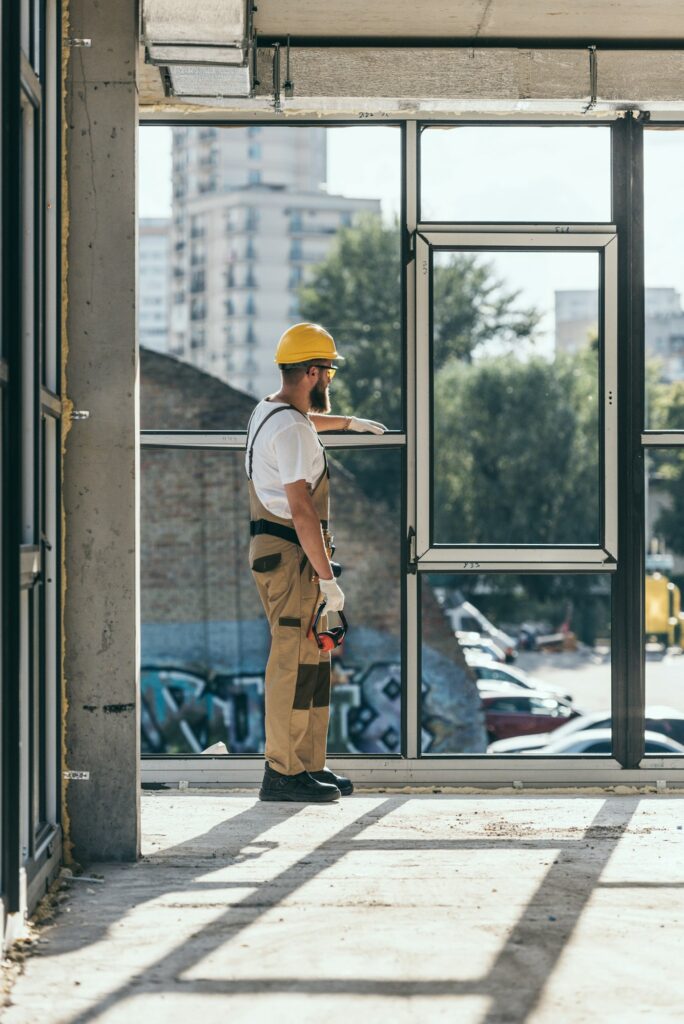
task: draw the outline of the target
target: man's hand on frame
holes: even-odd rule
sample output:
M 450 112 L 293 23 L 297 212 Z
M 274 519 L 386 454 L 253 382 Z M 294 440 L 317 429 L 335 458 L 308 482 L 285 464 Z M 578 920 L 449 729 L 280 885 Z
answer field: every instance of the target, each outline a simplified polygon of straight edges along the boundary
M 380 423 L 372 420 L 354 417 L 349 417 L 349 425 L 347 429 L 354 432 L 380 434 L 387 432 L 387 427 Z

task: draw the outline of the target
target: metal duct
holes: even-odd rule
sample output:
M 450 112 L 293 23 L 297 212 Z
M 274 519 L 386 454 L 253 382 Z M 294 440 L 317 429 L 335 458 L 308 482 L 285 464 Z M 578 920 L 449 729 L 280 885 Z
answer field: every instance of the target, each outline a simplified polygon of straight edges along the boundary
M 214 97 L 248 97 L 251 93 L 251 78 L 249 66 L 223 67 L 209 66 L 169 65 L 168 70 L 172 94 L 177 96 Z
M 165 79 L 174 95 L 187 94 L 189 90 L 196 96 L 249 97 L 252 92 L 250 61 L 252 0 L 194 0 L 143 0 L 142 24 L 147 62 L 163 67 L 167 72 Z

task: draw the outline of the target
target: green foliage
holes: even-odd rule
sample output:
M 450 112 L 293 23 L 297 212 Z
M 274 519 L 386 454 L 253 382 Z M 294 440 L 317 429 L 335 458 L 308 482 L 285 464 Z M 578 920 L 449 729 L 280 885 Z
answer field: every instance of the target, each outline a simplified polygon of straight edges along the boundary
M 589 347 L 577 357 L 559 355 L 553 363 L 536 356 L 522 363 L 512 355 L 484 358 L 468 365 L 452 358 L 436 376 L 434 409 L 435 423 L 435 540 L 446 543 L 509 544 L 559 544 L 598 543 L 598 376 L 597 355 Z
M 433 305 L 435 318 L 433 344 L 433 369 L 438 372 L 449 360 L 456 359 L 469 363 L 486 344 L 495 340 L 498 349 L 514 351 L 521 340 L 532 338 L 541 316 L 536 310 L 518 308 L 519 293 L 504 290 L 502 282 L 493 277 L 490 265 L 472 255 L 453 255 L 448 265 L 437 265 L 434 270 L 433 289 Z
M 338 350 L 346 359 L 331 388 L 334 411 L 344 415 L 351 414 L 379 420 L 394 428 L 401 426 L 401 330 L 400 235 L 398 227 L 384 227 L 378 218 L 368 217 L 357 227 L 340 231 L 327 258 L 315 268 L 310 282 L 300 290 L 300 306 L 302 319 L 320 323 L 333 333 Z

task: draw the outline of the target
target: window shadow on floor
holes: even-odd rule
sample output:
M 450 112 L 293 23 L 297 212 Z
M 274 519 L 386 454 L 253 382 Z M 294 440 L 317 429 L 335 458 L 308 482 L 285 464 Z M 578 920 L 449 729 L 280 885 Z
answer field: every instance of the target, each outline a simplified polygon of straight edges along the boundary
M 108 929 L 129 910 L 169 893 L 247 888 L 251 891 L 173 950 L 144 967 L 112 993 L 69 1019 L 69 1024 L 89 1024 L 121 1002 L 147 990 L 171 996 L 184 993 L 224 995 L 282 993 L 391 996 L 395 997 L 480 995 L 489 998 L 482 1024 L 499 1024 L 503 1020 L 525 1020 L 534 1009 L 591 896 L 599 885 L 602 873 L 628 827 L 642 797 L 605 797 L 590 825 L 566 838 L 568 829 L 558 829 L 563 835 L 501 837 L 467 836 L 446 839 L 412 837 L 362 838 L 366 830 L 410 801 L 446 798 L 404 795 L 386 797 L 360 813 L 292 863 L 262 882 L 203 879 L 208 872 L 259 857 L 273 848 L 273 840 L 259 837 L 302 811 L 302 805 L 254 805 L 200 835 L 133 864 L 118 877 L 125 887 L 124 896 L 105 907 L 96 924 L 73 943 L 61 941 L 55 953 L 61 954 L 103 938 Z M 474 980 L 433 979 L 429 980 L 304 977 L 182 980 L 198 964 L 354 849 L 356 854 L 366 851 L 472 851 L 554 851 L 555 857 L 488 970 Z M 457 797 L 460 812 L 467 818 L 469 797 Z M 540 930 L 540 915 L 548 918 L 548 926 Z

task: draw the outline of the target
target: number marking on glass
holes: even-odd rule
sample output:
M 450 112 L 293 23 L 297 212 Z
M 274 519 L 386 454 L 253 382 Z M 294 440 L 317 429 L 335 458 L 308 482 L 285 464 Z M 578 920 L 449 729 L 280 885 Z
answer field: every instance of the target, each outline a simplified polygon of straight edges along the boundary
M 462 567 L 466 570 L 471 569 L 476 569 L 480 568 L 481 563 L 477 562 L 464 562 Z

